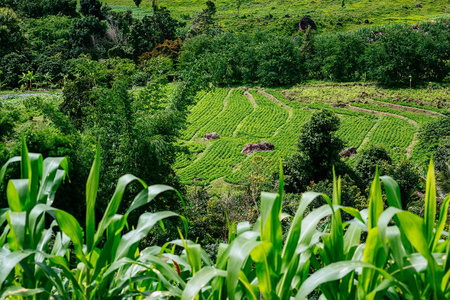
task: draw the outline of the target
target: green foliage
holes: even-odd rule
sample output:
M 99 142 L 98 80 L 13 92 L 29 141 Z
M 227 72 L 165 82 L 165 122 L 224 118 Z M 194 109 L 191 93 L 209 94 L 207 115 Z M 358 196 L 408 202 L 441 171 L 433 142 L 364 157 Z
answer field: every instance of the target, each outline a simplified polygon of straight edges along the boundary
M 15 10 L 19 14 L 26 17 L 31 18 L 38 18 L 47 16 L 52 15 L 64 15 L 73 17 L 79 15 L 76 11 L 76 7 L 77 3 L 75 0 L 27 0 L 29 1 L 21 0 L 0 0 L 0 6 L 7 7 Z
M 89 16 L 93 16 L 100 19 L 103 19 L 104 17 L 101 10 L 102 4 L 99 0 L 81 0 L 80 3 L 80 11 L 83 15 L 87 17 Z
M 391 178 L 376 173 L 370 189 L 369 209 L 360 211 L 352 207 L 343 206 L 342 180 L 333 178 L 332 197 L 314 192 L 305 192 L 301 197 L 296 213 L 292 216 L 283 213 L 284 176 L 281 168 L 278 193 L 262 193 L 260 215 L 252 227 L 249 222 L 228 223 L 228 243 L 219 243 L 214 264 L 201 246 L 189 240 L 179 231 L 181 239 L 167 242 L 162 247 L 154 246 L 139 250 L 139 243 L 158 221 L 178 215 L 169 211 L 141 214 L 136 228 L 124 233 L 130 212 L 155 200 L 158 194 L 174 189 L 161 185 L 148 186 L 133 174 L 121 177 L 105 212 L 97 226 L 94 210 L 97 202 L 101 170 L 99 146 L 86 184 L 86 227 L 82 227 L 77 219 L 68 213 L 51 206 L 57 189 L 67 174 L 67 160 L 63 158 L 48 158 L 44 160 L 41 155 L 29 153 L 23 141 L 21 157 L 13 157 L 0 171 L 1 182 L 9 164 L 20 161 L 21 179 L 10 180 L 7 187 L 8 208 L 1 210 L 3 229 L 0 240 L 2 246 L 0 280 L 3 296 L 32 296 L 36 299 L 60 298 L 65 299 L 99 299 L 123 297 L 171 297 L 177 299 L 207 298 L 258 299 L 261 295 L 266 299 L 307 298 L 313 291 L 326 299 L 381 299 L 385 298 L 430 299 L 446 299 L 449 295 L 447 260 L 449 241 L 442 239 L 450 198 L 444 199 L 437 219 L 436 187 L 433 162 L 428 169 L 425 198 L 425 212 L 423 218 L 401 209 L 399 185 Z M 191 214 L 196 215 L 214 214 L 219 225 L 224 223 L 219 207 L 234 202 L 219 204 L 212 200 L 205 213 L 205 203 L 193 203 Z M 125 214 L 117 213 L 125 191 L 133 181 L 138 185 L 137 195 Z M 327 203 L 315 209 L 310 209 L 320 197 Z M 283 236 L 282 220 L 287 218 L 291 221 L 286 225 L 287 233 Z M 47 212 L 54 219 L 49 228 L 45 221 Z M 352 220 L 344 223 L 341 215 L 344 211 Z M 204 191 L 200 190 L 201 198 L 206 199 Z M 381 181 L 386 192 L 383 197 Z M 176 251 L 179 246 L 183 251 Z
M 273 135 L 278 127 L 279 128 L 281 124 L 285 123 L 288 117 L 288 111 L 266 97 L 256 93 L 256 91 L 252 91 L 255 101 L 257 106 L 251 114 L 249 114 L 236 131 L 236 136 L 240 137 L 241 136 L 257 137 L 262 138 Z
M 0 50 L 0 56 L 4 56 L 13 52 L 17 50 L 21 50 L 25 45 L 25 36 L 22 27 L 22 22 L 17 16 L 14 10 L 4 7 L 0 7 L 0 39 L 1 43 Z
M 214 24 L 215 22 L 214 17 L 216 13 L 216 8 L 214 2 L 210 0 L 206 0 L 206 5 L 207 7 L 197 14 L 194 19 L 192 23 L 193 23 L 187 34 L 188 37 L 193 37 L 201 34 L 205 34 L 210 33 L 214 28 Z
M 292 84 L 300 81 L 302 77 L 303 64 L 298 54 L 296 42 L 291 39 L 262 32 L 255 34 L 239 34 L 225 33 L 211 37 L 204 35 L 199 36 L 190 40 L 184 44 L 182 54 L 180 57 L 180 68 L 191 68 L 198 65 L 200 66 L 200 72 L 208 75 L 213 83 L 225 84 L 240 83 L 249 83 L 258 82 L 264 85 L 269 86 Z
M 155 7 L 152 16 L 146 16 L 141 20 L 135 20 L 130 30 L 129 42 L 133 49 L 133 53 L 136 58 L 144 53 L 152 50 L 157 45 L 162 43 L 166 40 L 176 40 L 176 30 L 180 25 L 180 23 L 170 15 L 170 11 L 164 7 Z
M 192 138 L 197 132 L 206 125 L 212 120 L 222 111 L 224 103 L 223 100 L 227 94 L 227 89 L 215 89 L 209 93 L 199 100 L 198 104 L 191 110 L 189 116 L 188 114 L 187 122 L 189 125 L 183 133 L 183 138 L 187 140 Z
M 109 42 L 105 37 L 107 27 L 106 23 L 101 21 L 97 18 L 92 16 L 88 16 L 83 18 L 74 20 L 70 28 L 68 40 L 70 47 L 70 57 L 78 57 L 81 53 L 88 54 L 88 53 L 95 59 L 104 56 Z
M 449 54 L 448 50 L 450 41 L 446 22 L 437 22 L 434 26 L 418 25 L 414 27 L 394 26 L 375 35 L 370 39 L 373 43 L 368 49 L 365 55 L 365 62 L 367 66 L 369 78 L 383 85 L 391 86 L 408 85 L 411 76 L 413 85 L 425 82 L 436 81 L 442 81 L 445 76 L 449 73 L 450 67 L 448 63 Z
M 308 122 L 303 125 L 302 130 L 297 143 L 298 152 L 293 155 L 285 164 L 286 174 L 286 188 L 290 191 L 303 192 L 310 181 L 320 181 L 330 177 L 330 170 L 332 166 L 340 166 L 340 159 L 339 152 L 344 148 L 344 143 L 335 133 L 339 127 L 340 121 L 338 117 L 328 110 L 323 110 L 311 116 Z
M 409 123 L 405 120 L 395 117 L 391 116 L 383 116 L 379 122 L 377 127 L 371 136 L 371 143 L 382 146 L 386 148 L 390 151 L 394 150 L 398 150 L 405 151 L 406 147 L 410 145 L 413 140 L 415 129 L 413 125 Z

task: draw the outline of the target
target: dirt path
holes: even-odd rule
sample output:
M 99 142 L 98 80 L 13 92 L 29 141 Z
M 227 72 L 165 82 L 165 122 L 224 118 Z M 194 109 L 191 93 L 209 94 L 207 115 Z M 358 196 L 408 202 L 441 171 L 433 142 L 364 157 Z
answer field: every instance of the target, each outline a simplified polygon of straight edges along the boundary
M 283 103 L 275 97 L 272 95 L 262 90 L 260 90 L 259 93 L 265 96 L 276 103 L 283 108 L 289 111 L 292 111 L 292 108 Z
M 348 105 L 347 108 L 349 108 L 351 110 L 356 111 L 373 114 L 380 115 L 382 115 L 393 116 L 407 121 L 417 128 L 418 128 L 418 123 L 406 117 L 398 115 L 392 113 L 376 111 L 377 110 L 371 110 L 358 107 L 353 107 L 355 106 Z
M 260 90 L 259 93 L 265 96 L 271 100 L 276 103 L 281 107 L 287 110 L 289 115 L 288 116 L 285 123 L 281 126 L 277 128 L 277 129 L 272 136 L 273 137 L 277 135 L 283 127 L 287 125 L 291 120 L 293 116 L 293 111 L 292 107 L 286 105 L 277 99 L 277 98 L 270 94 L 264 91 Z
M 433 111 L 422 109 L 407 106 L 389 103 L 381 101 L 378 101 L 372 99 L 368 101 L 370 102 L 377 105 L 387 107 L 398 110 L 415 113 L 427 115 L 435 117 L 444 116 L 441 114 Z
M 360 151 L 363 147 L 369 140 L 372 134 L 378 126 L 379 125 L 379 121 L 380 119 L 377 120 L 377 121 L 368 132 L 366 135 L 366 136 L 357 149 L 357 152 L 361 152 Z
M 245 96 L 249 99 L 252 104 L 254 108 L 257 108 L 258 106 L 254 99 L 253 95 L 246 90 L 244 93 Z
M 406 149 L 406 154 L 407 158 L 411 157 L 412 153 L 412 150 L 415 144 L 417 144 L 418 140 L 418 127 L 419 129 L 418 123 L 410 119 L 403 116 L 398 115 L 391 113 L 383 112 L 372 110 L 356 107 L 355 107 L 348 105 L 347 107 L 352 110 L 361 112 L 374 114 L 379 115 L 384 115 L 396 117 L 405 120 L 409 123 L 413 125 L 416 129 L 413 139 Z M 375 129 L 378 125 L 378 121 L 372 128 L 369 132 L 366 137 L 358 148 L 357 151 L 359 151 L 364 144 L 369 140 L 370 136 Z

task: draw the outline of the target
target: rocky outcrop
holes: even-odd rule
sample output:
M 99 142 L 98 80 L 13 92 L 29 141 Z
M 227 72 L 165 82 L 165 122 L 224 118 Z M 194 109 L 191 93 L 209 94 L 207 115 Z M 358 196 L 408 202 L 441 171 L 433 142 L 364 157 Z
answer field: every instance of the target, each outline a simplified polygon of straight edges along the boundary
M 220 138 L 218 134 L 215 132 L 211 132 L 213 133 L 206 133 L 204 137 L 206 141 L 207 140 L 218 139 Z
M 241 152 L 242 153 L 247 154 L 259 151 L 271 151 L 275 150 L 273 143 L 263 142 L 261 143 L 248 143 Z
M 357 153 L 357 149 L 354 147 L 350 147 L 346 149 L 341 152 L 340 155 L 342 157 L 350 157 L 356 154 Z

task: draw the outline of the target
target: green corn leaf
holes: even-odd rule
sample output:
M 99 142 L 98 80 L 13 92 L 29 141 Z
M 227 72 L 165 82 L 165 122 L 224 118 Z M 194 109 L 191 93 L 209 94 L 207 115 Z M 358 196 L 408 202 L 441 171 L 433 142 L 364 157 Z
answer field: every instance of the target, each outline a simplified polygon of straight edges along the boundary
M 54 210 L 55 217 L 61 230 L 70 238 L 74 245 L 76 257 L 88 267 L 89 264 L 83 252 L 83 238 L 82 229 L 77 220 L 71 215 L 61 210 Z
M 352 248 L 356 248 L 360 243 L 362 230 L 360 229 L 358 225 L 353 223 L 348 227 L 346 232 L 344 236 L 344 252 L 347 256 L 347 254 L 351 254 L 352 256 L 351 250 Z
M 36 295 L 47 291 L 43 288 L 29 289 L 19 286 L 11 286 L 6 289 L 0 294 L 0 298 L 5 299 L 11 297 L 11 296 L 15 298 L 18 297 L 28 297 Z
M 44 159 L 43 164 L 43 174 L 37 198 L 37 201 L 44 204 L 51 205 L 53 202 L 55 197 L 56 191 L 62 182 L 68 174 L 68 160 L 64 157 L 52 157 Z
M 397 209 L 402 209 L 402 205 L 401 201 L 400 190 L 399 186 L 395 180 L 388 176 L 381 176 L 380 178 L 382 181 L 384 185 L 387 198 L 387 203 L 388 201 L 389 206 L 399 208 Z
M 444 200 L 441 205 L 440 211 L 440 215 L 438 223 L 436 227 L 436 232 L 434 233 L 432 245 L 431 249 L 432 253 L 435 250 L 440 238 L 441 238 L 442 233 L 447 221 L 448 210 L 450 201 L 450 195 L 447 195 L 447 196 Z
M 128 174 L 119 178 L 115 191 L 100 222 L 98 226 L 97 232 L 95 233 L 94 242 L 94 248 L 98 242 L 99 242 L 112 219 L 117 212 L 119 207 L 122 200 L 123 195 L 127 186 L 134 181 L 138 181 L 147 189 L 147 185 L 142 180 L 132 175 Z
M 149 213 L 142 214 L 139 218 L 138 223 L 136 229 L 129 232 L 122 236 L 114 260 L 117 260 L 123 257 L 133 258 L 136 249 L 135 248 L 136 244 L 145 237 L 154 225 L 159 221 L 165 218 L 176 216 L 183 218 L 177 214 L 169 211 L 165 212 Z
M 17 157 L 13 157 L 6 162 L 2 167 L 0 170 L 0 183 L 3 182 L 5 173 L 7 168 L 9 165 L 10 164 L 15 162 L 19 162 L 21 161 L 21 157 L 19 156 L 15 156 Z
M 236 238 L 231 246 L 228 257 L 229 258 L 227 280 L 227 289 L 228 295 L 231 300 L 235 299 L 236 289 L 239 277 L 239 274 L 243 266 L 248 259 L 250 254 L 261 242 L 257 240 L 259 233 L 251 231 L 247 231 Z
M 1 288 L 3 284 L 6 279 L 10 273 L 14 268 L 17 265 L 23 260 L 34 253 L 35 252 L 27 251 L 15 251 L 3 256 L 3 260 L 0 263 L 0 286 Z
M 95 157 L 88 178 L 86 186 L 86 236 L 87 252 L 90 253 L 93 249 L 94 245 L 95 225 L 95 207 L 98 188 L 99 183 L 100 169 L 100 142 L 98 142 Z
M 391 275 L 382 269 L 376 267 L 368 263 L 363 262 L 359 261 L 344 261 L 331 264 L 319 270 L 311 275 L 301 286 L 294 300 L 306 300 L 308 295 L 312 292 L 318 287 L 322 284 L 333 281 L 341 279 L 351 272 L 355 271 L 356 269 L 363 268 L 370 268 L 378 272 L 386 278 L 386 279 L 394 281 L 399 284 Z
M 210 281 L 214 278 L 219 276 L 222 277 L 227 277 L 227 272 L 223 270 L 220 270 L 210 266 L 207 267 L 205 267 L 196 273 L 191 279 L 186 286 L 183 292 L 181 299 L 184 300 L 191 300 L 195 298 L 203 287 Z
M 40 262 L 36 262 L 37 265 L 44 270 L 45 274 L 50 281 L 54 284 L 54 286 L 58 292 L 58 293 L 62 299 L 69 299 L 68 295 L 69 295 L 68 291 L 65 288 L 61 278 L 55 271 L 54 269 L 49 266 L 45 264 Z
M 271 259 L 273 251 L 277 251 L 274 248 L 272 243 L 263 241 L 262 243 L 255 247 L 251 253 L 251 257 L 256 264 L 256 272 L 258 280 L 258 286 L 262 295 L 266 299 L 271 299 L 276 295 L 275 293 L 276 283 L 274 282 L 275 272 L 274 273 L 275 268 L 274 263 Z
M 21 179 L 30 179 L 31 177 L 31 164 L 28 153 L 28 148 L 27 148 L 24 136 L 22 136 L 22 142 L 20 166 L 21 168 Z
M 28 190 L 29 184 L 29 179 L 16 179 L 8 181 L 7 190 L 7 199 L 9 208 L 14 212 L 26 211 L 27 199 L 29 196 Z
M 301 226 L 303 218 L 304 213 L 306 209 L 312 201 L 318 198 L 322 194 L 313 192 L 307 192 L 302 195 L 299 206 L 296 213 L 293 221 L 290 227 L 283 250 L 282 254 L 283 262 L 283 266 L 282 270 L 284 271 L 290 263 L 292 257 L 294 253 L 298 243 L 301 232 L 302 227 Z
M 27 199 L 28 201 L 26 205 L 26 210 L 29 211 L 36 205 L 38 197 L 39 185 L 40 179 L 42 178 L 43 166 L 43 159 L 41 154 L 32 153 L 28 153 L 31 170 L 31 178 L 29 178 L 29 196 Z
M 433 233 L 435 225 L 436 211 L 436 185 L 435 178 L 434 165 L 432 160 L 431 160 L 428 168 L 426 184 L 425 201 L 425 212 L 424 216 L 426 231 L 426 237 L 429 244 L 431 244 L 433 237 Z
M 8 243 L 10 250 L 15 251 L 28 249 L 28 245 L 29 241 L 26 235 L 27 233 L 27 219 L 26 212 L 16 212 L 8 211 L 6 216 L 10 230 L 7 237 Z
M 257 286 L 250 283 L 244 272 L 240 271 L 239 276 L 239 281 L 243 284 L 246 289 L 246 293 L 247 299 L 256 300 L 260 299 L 259 298 L 259 293 L 258 288 Z
M 157 196 L 161 194 L 166 191 L 175 191 L 182 201 L 184 201 L 183 200 L 180 194 L 173 188 L 169 186 L 165 185 L 153 185 L 145 189 L 140 192 L 133 201 L 126 213 L 127 214 L 131 213 L 131 212 L 140 207 L 149 203 Z M 183 204 L 184 206 L 184 202 L 182 202 Z
M 369 209 L 368 226 L 369 230 L 377 226 L 378 219 L 381 214 L 383 211 L 383 203 L 381 189 L 380 181 L 378 173 L 378 168 L 376 168 L 375 176 L 371 186 L 369 198 Z
M 65 277 L 67 278 L 71 285 L 75 294 L 79 296 L 75 299 L 86 299 L 83 293 L 83 290 L 79 283 L 77 279 L 74 275 L 67 262 L 63 257 L 59 256 L 52 256 L 54 257 L 49 257 L 49 261 L 55 266 L 61 268 Z

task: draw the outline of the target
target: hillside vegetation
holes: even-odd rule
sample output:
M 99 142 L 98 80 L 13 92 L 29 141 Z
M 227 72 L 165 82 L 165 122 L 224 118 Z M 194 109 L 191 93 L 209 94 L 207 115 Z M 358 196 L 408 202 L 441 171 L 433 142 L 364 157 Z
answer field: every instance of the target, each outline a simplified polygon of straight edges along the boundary
M 431 19 L 438 16 L 450 13 L 450 4 L 444 0 L 433 1 L 429 0 L 420 1 L 414 0 L 384 1 L 356 0 L 333 0 L 317 1 L 299 0 L 267 1 L 245 0 L 237 1 L 216 0 L 217 18 L 224 30 L 243 31 L 247 32 L 256 29 L 267 29 L 291 35 L 297 33 L 298 21 L 305 16 L 309 16 L 315 21 L 320 31 L 343 31 L 357 29 L 363 27 L 385 25 L 396 23 L 407 23 L 411 24 Z M 184 20 L 189 24 L 193 17 L 202 10 L 205 1 L 193 0 L 159 0 L 159 5 L 166 6 L 176 17 Z M 131 9 L 135 16 L 143 16 L 151 13 L 151 0 L 143 0 L 138 9 L 132 0 L 110 0 L 105 2 L 115 10 L 120 11 Z M 236 5 L 239 1 L 241 3 L 238 16 Z
M 177 173 L 185 183 L 207 183 L 222 177 L 227 183 L 239 184 L 244 182 L 243 172 L 254 156 L 262 156 L 274 162 L 290 157 L 296 150 L 296 144 L 301 127 L 315 112 L 325 108 L 334 112 L 342 119 L 337 135 L 347 142 L 347 147 L 355 147 L 359 152 L 370 145 L 378 145 L 384 147 L 395 157 L 406 156 L 414 161 L 423 163 L 428 156 L 423 153 L 419 155 L 413 151 L 418 139 L 418 131 L 425 125 L 441 116 L 447 109 L 436 107 L 441 97 L 448 98 L 446 89 L 438 89 L 420 95 L 421 90 L 413 90 L 410 102 L 404 103 L 399 99 L 407 99 L 409 91 L 405 90 L 392 91 L 359 84 L 335 85 L 317 83 L 288 89 L 254 89 L 247 92 L 241 88 L 217 88 L 206 94 L 199 94 L 197 105 L 192 108 L 187 120 L 188 125 L 182 136 L 182 144 L 188 147 L 189 152 L 179 155 L 176 163 Z M 276 151 L 247 154 L 240 153 L 246 143 L 270 142 L 274 144 Z M 203 139 L 204 134 L 217 131 L 221 139 L 207 141 Z M 420 99 L 422 106 L 414 103 Z

